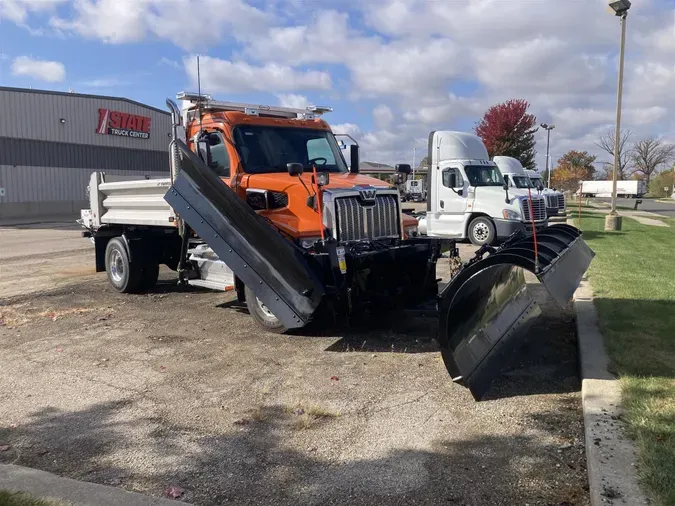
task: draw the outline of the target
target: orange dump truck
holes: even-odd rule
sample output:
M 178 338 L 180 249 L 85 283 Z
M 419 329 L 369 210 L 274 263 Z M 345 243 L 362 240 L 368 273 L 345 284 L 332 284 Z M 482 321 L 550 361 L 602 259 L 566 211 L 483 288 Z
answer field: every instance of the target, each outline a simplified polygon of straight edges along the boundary
M 151 290 L 157 281 L 160 263 L 178 272 L 179 284 L 234 291 L 260 326 L 275 333 L 301 328 L 313 321 L 331 326 L 358 315 L 405 311 L 439 318 L 438 338 L 446 366 L 453 379 L 469 388 L 477 399 L 482 396 L 512 350 L 516 349 L 539 310 L 525 289 L 523 270 L 532 270 L 562 304 L 570 298 L 593 255 L 577 229 L 560 224 L 536 233 L 539 239 L 523 234 L 513 237 L 498 249 L 483 247 L 474 260 L 441 286 L 436 277 L 436 263 L 443 251 L 458 255 L 453 241 L 417 236 L 417 219 L 403 214 L 397 186 L 359 174 L 359 147 L 354 140 L 346 161 L 341 144 L 321 116 L 331 110 L 317 106 L 300 109 L 216 101 L 205 95 L 179 93 L 182 110 L 171 100 L 166 100 L 174 121 L 170 150 L 171 178 L 139 180 L 93 173 L 89 187 L 90 209 L 83 210 L 80 222 L 95 245 L 97 271 L 106 271 L 111 285 L 120 292 L 130 293 Z M 394 183 L 404 184 L 411 166 L 398 164 Z

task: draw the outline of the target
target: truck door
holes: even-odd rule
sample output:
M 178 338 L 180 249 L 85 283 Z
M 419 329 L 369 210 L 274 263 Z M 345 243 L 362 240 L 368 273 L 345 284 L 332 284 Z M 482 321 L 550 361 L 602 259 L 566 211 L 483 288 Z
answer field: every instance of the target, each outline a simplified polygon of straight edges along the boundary
M 468 186 L 463 177 L 459 167 L 448 167 L 434 172 L 436 190 L 436 200 L 433 204 L 434 212 L 427 216 L 429 231 L 434 235 L 452 237 L 462 237 L 465 229 L 464 224 L 467 201 Z

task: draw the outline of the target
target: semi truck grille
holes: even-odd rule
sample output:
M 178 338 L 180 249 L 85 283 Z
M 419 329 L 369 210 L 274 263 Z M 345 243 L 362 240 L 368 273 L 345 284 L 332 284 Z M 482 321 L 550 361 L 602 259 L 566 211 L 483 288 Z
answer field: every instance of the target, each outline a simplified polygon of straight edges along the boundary
M 541 221 L 545 220 L 547 216 L 546 211 L 546 204 L 544 199 L 540 198 L 532 198 L 534 221 Z M 531 218 L 530 213 L 530 206 L 529 199 L 522 199 L 521 202 L 522 210 L 524 219 L 528 222 Z
M 547 207 L 557 209 L 558 207 L 558 196 L 556 195 L 546 195 L 545 197 L 547 200 Z
M 366 205 L 362 204 L 357 196 L 335 198 L 338 238 L 339 241 L 349 241 L 375 239 L 395 236 L 399 236 L 399 220 L 396 197 L 392 195 L 381 195 L 376 197 L 374 204 Z
M 558 194 L 558 209 L 561 210 L 565 210 L 566 206 L 565 198 L 564 194 L 560 194 L 559 196 Z

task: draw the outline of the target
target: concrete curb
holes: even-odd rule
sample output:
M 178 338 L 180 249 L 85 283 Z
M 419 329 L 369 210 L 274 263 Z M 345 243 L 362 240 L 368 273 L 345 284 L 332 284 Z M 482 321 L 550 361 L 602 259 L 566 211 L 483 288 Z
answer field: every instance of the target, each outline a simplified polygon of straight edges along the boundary
M 634 506 L 647 506 L 649 503 L 638 485 L 637 477 L 635 448 L 632 441 L 625 435 L 620 419 L 623 412 L 621 405 L 621 390 L 618 380 L 608 371 L 609 359 L 606 353 L 602 336 L 599 329 L 591 285 L 587 280 L 583 280 L 574 295 L 573 301 L 576 318 L 582 385 L 582 402 L 584 421 L 586 457 L 591 505 L 624 504 Z M 573 219 L 568 222 L 573 225 Z
M 74 505 L 99 506 L 117 506 L 121 505 L 134 506 L 176 506 L 176 504 L 188 504 L 180 501 L 150 497 L 142 494 L 126 491 L 122 489 L 64 478 L 47 472 L 15 465 L 6 465 L 0 465 L 0 489 L 21 492 L 26 492 L 40 498 L 49 498 L 69 502 Z

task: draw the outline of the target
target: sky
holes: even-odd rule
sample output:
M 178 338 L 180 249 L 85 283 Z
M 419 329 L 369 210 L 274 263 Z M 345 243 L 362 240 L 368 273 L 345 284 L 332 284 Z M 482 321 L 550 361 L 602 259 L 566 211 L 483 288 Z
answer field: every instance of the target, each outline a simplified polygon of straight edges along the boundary
M 196 56 L 200 54 L 202 91 L 217 99 L 288 106 L 329 105 L 335 110 L 324 117 L 337 133 L 351 133 L 362 147 L 362 160 L 386 163 L 411 163 L 425 155 L 429 131 L 443 129 L 470 131 L 490 106 L 510 98 L 528 99 L 539 123 L 556 124 L 551 134 L 551 163 L 570 149 L 587 150 L 602 162 L 612 158 L 598 149 L 594 142 L 615 123 L 620 23 L 602 0 L 0 0 L 0 86 L 24 87 L 126 97 L 158 107 L 181 90 L 197 91 Z M 634 0 L 628 15 L 622 127 L 631 130 L 634 140 L 653 135 L 675 142 L 675 0 Z M 546 131 L 536 132 L 538 170 L 545 169 Z

